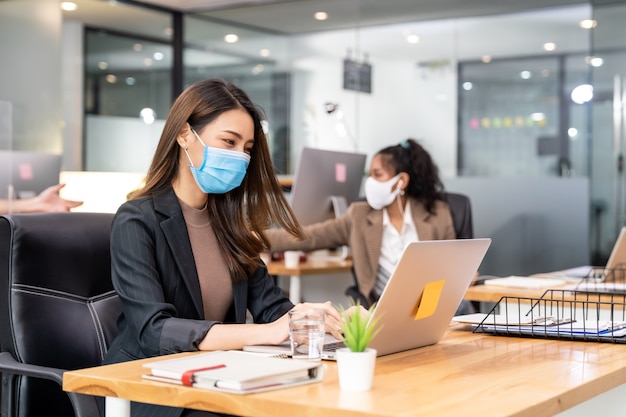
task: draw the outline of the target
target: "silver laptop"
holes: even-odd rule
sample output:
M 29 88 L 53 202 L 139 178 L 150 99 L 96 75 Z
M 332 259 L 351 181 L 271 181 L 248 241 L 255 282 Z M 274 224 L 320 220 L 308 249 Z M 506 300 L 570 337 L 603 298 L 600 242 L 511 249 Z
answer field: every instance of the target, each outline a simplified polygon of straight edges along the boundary
M 609 271 L 613 269 L 617 269 L 626 270 L 626 227 L 622 227 L 622 228 L 612 250 L 606 265 L 606 270 Z
M 466 292 L 488 249 L 492 239 L 482 238 L 476 239 L 440 240 L 413 242 L 406 247 L 376 306 L 372 319 L 378 318 L 381 330 L 370 346 L 376 349 L 379 356 L 435 344 L 441 340 Z M 272 346 L 265 345 L 245 346 L 243 350 L 267 353 L 289 353 L 290 346 L 288 341 L 280 345 Z M 334 360 L 337 341 L 327 336 L 329 348 L 325 348 L 322 359 Z
M 605 267 L 589 267 L 588 272 L 581 276 L 582 280 L 578 282 L 575 288 L 576 290 L 593 291 L 606 291 L 623 293 L 626 292 L 626 227 L 622 227 Z
M 626 271 L 626 227 L 622 227 L 605 266 L 587 266 L 566 270 L 566 275 L 572 275 L 578 278 L 583 278 L 583 281 L 587 280 L 592 281 L 605 281 L 609 282 L 614 281 L 625 281 Z M 571 271 L 575 271 L 573 275 Z

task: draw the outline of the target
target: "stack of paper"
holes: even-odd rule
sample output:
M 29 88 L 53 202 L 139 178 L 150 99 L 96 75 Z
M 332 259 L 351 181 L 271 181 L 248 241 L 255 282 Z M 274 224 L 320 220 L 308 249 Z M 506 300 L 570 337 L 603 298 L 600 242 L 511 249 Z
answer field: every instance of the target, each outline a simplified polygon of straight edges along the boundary
M 560 279 L 540 278 L 516 276 L 508 276 L 510 277 L 489 279 L 484 281 L 484 285 L 500 286 L 504 287 L 517 288 L 540 289 L 545 289 L 565 286 L 566 282 Z
M 587 320 L 578 321 L 571 318 L 559 317 L 548 317 L 528 316 L 518 317 L 505 315 L 476 313 L 476 314 L 453 317 L 454 322 L 472 324 L 474 328 L 478 328 L 482 331 L 498 333 L 513 333 L 523 335 L 538 335 L 543 334 L 550 335 L 573 336 L 626 337 L 626 322 L 619 321 Z
M 584 281 L 576 285 L 571 285 L 565 288 L 568 289 L 586 292 L 604 292 L 622 294 L 626 294 L 626 283 L 620 282 L 621 283 L 613 282 L 598 282 L 590 281 L 588 282 Z
M 143 378 L 201 388 L 239 393 L 248 393 L 264 391 L 321 381 L 323 374 L 323 368 L 321 362 L 312 362 L 266 356 L 240 351 L 216 351 L 177 358 L 160 360 L 143 364 L 151 371 Z

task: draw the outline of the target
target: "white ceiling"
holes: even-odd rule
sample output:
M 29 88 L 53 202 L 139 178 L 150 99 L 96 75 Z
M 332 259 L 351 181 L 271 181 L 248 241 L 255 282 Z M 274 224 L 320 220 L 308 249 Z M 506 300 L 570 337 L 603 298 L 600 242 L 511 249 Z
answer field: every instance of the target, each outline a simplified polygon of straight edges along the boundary
M 364 51 L 374 60 L 391 60 L 399 57 L 412 59 L 420 66 L 443 60 L 477 60 L 486 55 L 498 57 L 550 55 L 542 49 L 544 42 L 556 42 L 556 53 L 588 52 L 590 43 L 590 33 L 578 27 L 579 20 L 592 17 L 593 11 L 588 3 L 572 0 L 412 0 L 246 0 L 138 0 L 134 2 L 156 5 L 156 9 L 132 6 L 132 2 L 104 0 L 75 0 L 79 6 L 77 12 L 63 12 L 64 20 L 77 20 L 88 26 L 151 38 L 167 42 L 171 40 L 171 22 L 168 14 L 157 9 L 162 5 L 197 12 L 201 9 L 203 18 L 186 21 L 186 41 L 198 46 L 195 51 L 186 52 L 185 62 L 198 66 L 228 65 L 235 62 L 258 61 L 260 48 L 271 48 L 274 54 L 279 44 L 289 38 L 298 38 L 298 49 L 288 49 L 289 59 L 309 56 L 326 56 L 330 59 L 343 59 L 350 48 Z M 102 50 L 102 56 L 93 56 L 94 64 L 112 54 L 123 60 L 120 66 L 141 67 L 144 61 L 132 62 L 140 56 L 127 48 L 128 52 Z M 606 38 L 601 44 L 611 46 L 611 41 L 621 48 L 624 36 L 599 29 L 594 33 L 595 39 Z M 239 24 L 240 43 L 227 45 L 223 42 L 223 35 Z M 331 18 L 324 22 L 318 22 L 311 18 L 313 11 L 327 10 Z M 604 19 L 626 22 L 624 12 L 617 9 L 615 13 L 605 13 Z M 419 35 L 419 44 L 411 45 L 404 40 L 404 35 L 409 32 Z M 523 12 L 502 14 L 496 12 L 529 9 Z M 622 27 L 624 24 L 607 24 L 602 27 Z M 280 55 L 271 55 L 270 59 L 280 62 Z M 568 3 L 579 3 L 573 6 L 553 8 Z M 152 52 L 147 45 L 144 55 Z M 464 15 L 476 17 L 455 18 Z M 348 28 L 343 31 L 332 27 Z M 262 28 L 262 33 L 254 28 Z
M 578 4 L 588 4 L 586 0 L 404 0 L 136 0 L 136 2 L 154 5 L 183 11 L 200 13 L 207 16 L 258 28 L 293 34 L 405 22 L 411 22 L 474 16 L 482 16 Z M 326 11 L 329 15 L 329 19 L 323 22 L 316 21 L 311 17 L 317 11 Z

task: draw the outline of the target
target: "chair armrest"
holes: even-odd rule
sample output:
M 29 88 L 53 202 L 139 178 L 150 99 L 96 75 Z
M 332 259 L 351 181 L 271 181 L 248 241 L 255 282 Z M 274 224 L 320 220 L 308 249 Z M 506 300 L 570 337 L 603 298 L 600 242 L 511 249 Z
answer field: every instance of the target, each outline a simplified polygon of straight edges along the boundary
M 0 372 L 5 373 L 33 377 L 50 380 L 56 382 L 61 388 L 63 384 L 63 377 L 64 369 L 55 368 L 29 364 L 22 363 L 15 360 L 9 352 L 0 352 Z M 92 396 L 70 392 L 66 392 L 72 404 L 76 417 L 88 417 L 99 416 L 100 414 L 96 398 Z
M 0 372 L 34 377 L 51 380 L 62 386 L 63 374 L 65 370 L 61 369 L 23 363 L 16 361 L 9 352 L 0 352 Z

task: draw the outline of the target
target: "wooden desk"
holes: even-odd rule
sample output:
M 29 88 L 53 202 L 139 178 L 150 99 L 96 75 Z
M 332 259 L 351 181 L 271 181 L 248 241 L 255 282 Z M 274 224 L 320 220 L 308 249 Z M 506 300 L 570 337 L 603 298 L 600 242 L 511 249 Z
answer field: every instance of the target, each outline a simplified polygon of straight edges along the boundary
M 336 363 L 328 362 L 323 382 L 251 395 L 228 394 L 143 380 L 141 376 L 145 371 L 141 364 L 151 359 L 67 372 L 64 376 L 63 390 L 107 397 L 107 416 L 125 409 L 127 400 L 221 412 L 244 416 L 265 417 L 321 416 L 332 417 L 409 417 L 427 416 L 448 417 L 469 416 L 492 417 L 543 417 L 552 416 L 626 382 L 626 356 L 623 345 L 604 343 L 560 341 L 474 334 L 459 326 L 447 333 L 442 341 L 435 345 L 377 358 L 373 390 L 362 393 L 342 392 L 338 385 Z
M 293 176 L 285 175 L 278 175 L 277 178 L 280 185 L 289 189 L 293 186 Z
M 340 260 L 311 260 L 300 263 L 296 268 L 287 268 L 282 260 L 278 261 L 271 261 L 267 266 L 270 275 L 284 275 L 290 277 L 289 292 L 289 298 L 295 304 L 301 302 L 301 284 L 300 280 L 301 276 L 341 273 L 352 273 L 352 259 Z
M 497 303 L 504 296 L 510 297 L 531 298 L 535 299 L 540 298 L 549 290 L 547 288 L 535 289 L 489 285 L 482 284 L 469 287 L 464 296 L 464 299 L 472 301 L 487 302 Z M 624 296 L 618 293 L 612 294 L 602 294 L 589 292 L 589 300 L 609 303 L 615 301 L 616 298 L 622 300 Z M 552 288 L 557 294 L 561 290 L 566 291 L 564 286 L 556 286 Z M 574 299 L 574 297 L 570 298 L 566 296 L 564 300 Z M 581 300 L 580 292 L 576 299 Z
M 539 298 L 545 293 L 546 289 L 531 289 L 499 286 L 482 284 L 469 287 L 465 294 L 464 299 L 472 301 L 497 303 L 501 298 L 505 296 L 520 297 Z

